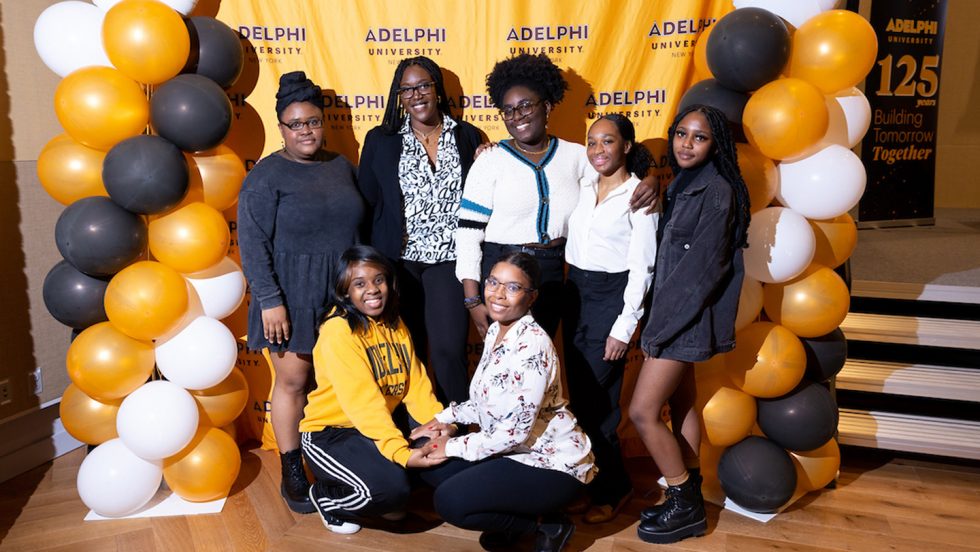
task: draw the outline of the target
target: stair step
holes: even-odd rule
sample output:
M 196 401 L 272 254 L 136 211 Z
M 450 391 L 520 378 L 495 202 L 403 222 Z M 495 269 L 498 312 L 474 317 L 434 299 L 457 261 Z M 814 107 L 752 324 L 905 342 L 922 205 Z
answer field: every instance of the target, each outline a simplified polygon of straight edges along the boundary
M 894 282 L 888 282 L 864 280 L 854 280 L 852 284 L 851 295 L 857 297 L 955 303 L 964 303 L 980 305 L 980 288 L 974 287 Z
M 841 408 L 838 428 L 840 444 L 847 445 L 980 460 L 980 422 L 873 411 L 866 411 Z
M 967 368 L 849 359 L 836 378 L 836 388 L 844 390 L 965 401 L 980 401 L 980 370 Z
M 850 312 L 840 327 L 848 340 L 941 347 L 960 349 L 980 350 L 980 322 L 974 321 L 859 313 Z

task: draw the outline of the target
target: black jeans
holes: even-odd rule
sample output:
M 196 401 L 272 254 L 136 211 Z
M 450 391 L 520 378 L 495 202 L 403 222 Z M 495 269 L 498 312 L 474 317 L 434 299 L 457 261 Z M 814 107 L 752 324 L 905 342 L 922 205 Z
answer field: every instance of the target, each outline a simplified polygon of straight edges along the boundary
M 623 294 L 629 273 L 608 273 L 582 270 L 569 264 L 568 278 L 565 288 L 563 337 L 566 373 L 570 400 L 570 408 L 591 440 L 599 473 L 589 485 L 589 493 L 596 504 L 615 504 L 633 487 L 624 465 L 618 437 L 616 430 L 622 418 L 619 403 L 624 374 L 625 358 L 612 362 L 604 360 L 606 340 L 612 327 L 624 306 Z
M 564 246 L 547 249 L 541 249 L 515 245 L 484 242 L 481 272 L 483 280 L 488 276 L 493 266 L 502 255 L 515 252 L 525 252 L 535 258 L 541 270 L 541 280 L 538 290 L 538 296 L 531 308 L 531 313 L 539 325 L 554 339 L 561 319 L 561 311 L 562 289 L 564 285 Z

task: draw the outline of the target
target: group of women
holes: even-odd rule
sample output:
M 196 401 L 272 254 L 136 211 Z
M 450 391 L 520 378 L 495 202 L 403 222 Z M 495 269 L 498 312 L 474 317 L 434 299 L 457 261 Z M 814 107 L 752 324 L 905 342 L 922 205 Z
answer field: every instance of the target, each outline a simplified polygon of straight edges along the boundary
M 446 522 L 481 532 L 483 547 L 509 549 L 526 536 L 535 535 L 535 550 L 561 550 L 575 528 L 565 512 L 579 505 L 587 523 L 611 520 L 633 493 L 616 437 L 626 346 L 639 324 L 652 289 L 652 307 L 640 340 L 646 357 L 628 413 L 669 485 L 664 504 L 643 510 L 638 535 L 647 542 L 671 542 L 706 532 L 697 463 L 699 436 L 692 363 L 732 348 L 748 213 L 747 197 L 727 123 L 715 109 L 697 105 L 682 111 L 671 128 L 668 156 L 676 176 L 663 198 L 646 174 L 651 160 L 627 118 L 609 114 L 591 125 L 585 147 L 548 135 L 548 119 L 568 87 L 558 68 L 545 56 L 524 54 L 498 62 L 487 78 L 488 93 L 500 111 L 510 138 L 488 148 L 475 127 L 451 116 L 440 68 L 425 56 L 403 60 L 396 69 L 382 125 L 367 133 L 358 169 L 323 148 L 323 102 L 320 90 L 301 71 L 282 75 L 276 108 L 284 147 L 258 163 L 245 180 L 239 202 L 239 243 L 251 293 L 248 347 L 269 349 L 276 375 L 272 398 L 272 424 L 281 453 L 283 498 L 295 512 L 318 512 L 328 530 L 355 533 L 366 519 L 402 517 L 414 476 L 435 487 L 434 507 Z M 485 339 L 482 357 L 471 380 L 466 364 L 466 340 L 470 320 Z M 571 403 L 563 398 L 561 369 L 552 340 L 563 319 L 565 369 Z M 673 434 L 658 415 L 665 401 L 671 405 Z M 303 457 L 316 478 L 312 485 L 305 477 Z

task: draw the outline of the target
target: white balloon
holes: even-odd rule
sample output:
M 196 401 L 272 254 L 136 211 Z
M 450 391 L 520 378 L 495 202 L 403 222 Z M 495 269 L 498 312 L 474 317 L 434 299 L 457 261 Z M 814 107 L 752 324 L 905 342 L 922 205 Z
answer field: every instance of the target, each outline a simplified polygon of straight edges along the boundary
M 135 455 L 148 460 L 161 460 L 179 452 L 190 443 L 198 427 L 199 417 L 197 403 L 188 391 L 169 381 L 151 381 L 141 386 L 124 399 L 117 414 L 117 431 L 121 440 Z
M 734 0 L 733 4 L 736 9 L 750 7 L 762 8 L 781 17 L 798 29 L 805 22 L 812 17 L 826 10 L 826 8 L 822 8 L 817 0 Z
M 235 261 L 230 258 L 226 257 L 216 265 L 206 270 L 184 276 L 198 294 L 205 314 L 210 317 L 220 320 L 232 314 L 240 305 L 244 298 L 246 290 L 246 281 L 241 269 Z
M 199 0 L 156 0 L 169 6 L 183 15 L 188 15 L 196 5 Z M 107 11 L 123 0 L 93 0 L 94 5 L 100 7 L 103 11 Z
M 101 36 L 102 25 L 105 14 L 94 5 L 79 1 L 72 0 L 51 5 L 41 13 L 34 26 L 34 43 L 37 51 L 45 65 L 58 75 L 63 77 L 80 68 L 93 65 L 112 67 L 103 46 Z
M 159 488 L 163 475 L 162 462 L 158 460 L 146 460 L 136 455 L 124 445 L 121 439 L 117 438 L 103 443 L 89 453 L 83 461 L 77 473 L 77 488 L 83 503 L 98 514 L 105 517 L 119 517 L 128 515 L 140 509 L 153 497 Z
M 802 273 L 810 263 L 814 255 L 816 242 L 811 226 L 801 214 L 784 207 L 769 207 L 752 214 L 748 234 L 748 246 L 744 251 L 744 261 L 746 274 L 754 279 L 767 283 L 778 283 L 787 281 Z
M 735 323 L 735 328 L 736 332 L 746 327 L 757 319 L 763 307 L 764 301 L 763 287 L 761 283 L 753 278 L 748 276 L 744 276 L 742 284 Z
M 856 205 L 864 191 L 866 183 L 866 172 L 861 160 L 849 149 L 840 145 L 830 145 L 814 154 L 802 159 L 780 163 L 778 169 L 780 176 L 777 198 L 782 205 L 790 208 L 808 218 L 821 220 L 833 218 L 844 214 Z
M 871 110 L 869 102 L 863 93 L 856 86 L 825 97 L 829 115 L 829 123 L 828 130 L 823 140 L 824 145 L 837 144 L 850 148 L 855 147 L 862 139 L 870 126 L 871 118 Z
M 170 381 L 186 389 L 199 390 L 209 388 L 223 381 L 233 370 L 237 357 L 237 343 L 231 331 L 219 321 L 206 316 L 200 316 L 192 321 L 182 330 L 165 342 L 158 343 L 155 349 L 156 364 L 161 373 Z

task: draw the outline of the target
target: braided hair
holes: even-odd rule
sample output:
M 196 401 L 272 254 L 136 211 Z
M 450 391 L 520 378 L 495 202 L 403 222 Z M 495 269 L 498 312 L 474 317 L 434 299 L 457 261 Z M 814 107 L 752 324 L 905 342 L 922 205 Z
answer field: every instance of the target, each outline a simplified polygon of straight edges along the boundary
M 618 113 L 610 113 L 600 117 L 597 121 L 605 119 L 613 123 L 616 127 L 621 136 L 626 143 L 632 144 L 631 151 L 627 154 L 625 164 L 627 170 L 639 178 L 645 177 L 652 162 L 652 154 L 643 144 L 636 141 L 634 124 L 625 116 Z
M 516 86 L 524 86 L 536 93 L 541 99 L 550 103 L 553 107 L 560 103 L 564 97 L 565 92 L 569 87 L 560 70 L 547 55 L 543 54 L 534 55 L 525 53 L 497 62 L 487 76 L 486 81 L 487 90 L 495 106 L 500 107 L 503 103 L 503 98 L 507 91 Z
M 394 72 L 385 111 L 381 125 L 386 134 L 396 134 L 400 129 L 406 115 L 401 103 L 398 91 L 401 85 L 401 81 L 405 71 L 410 66 L 417 65 L 426 71 L 430 76 L 435 84 L 435 91 L 437 95 L 437 108 L 443 115 L 451 116 L 450 106 L 445 88 L 443 76 L 440 67 L 430 58 L 423 56 L 402 59 Z
M 696 111 L 704 115 L 710 127 L 714 140 L 714 149 L 710 157 L 719 172 L 731 186 L 735 200 L 734 248 L 742 248 L 747 246 L 747 232 L 750 219 L 750 203 L 748 191 L 738 165 L 737 153 L 729 122 L 724 114 L 716 108 L 700 104 L 693 104 L 682 109 L 676 116 L 668 131 L 669 145 L 667 149 L 668 162 L 676 176 L 681 170 L 676 159 L 673 148 L 673 140 L 677 126 L 682 119 L 689 114 Z

